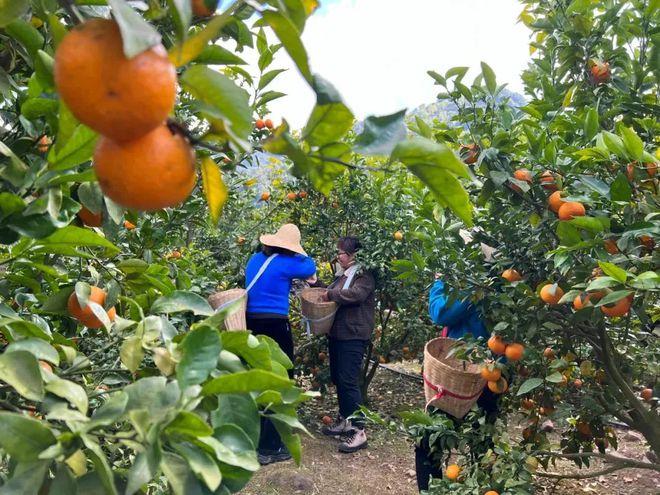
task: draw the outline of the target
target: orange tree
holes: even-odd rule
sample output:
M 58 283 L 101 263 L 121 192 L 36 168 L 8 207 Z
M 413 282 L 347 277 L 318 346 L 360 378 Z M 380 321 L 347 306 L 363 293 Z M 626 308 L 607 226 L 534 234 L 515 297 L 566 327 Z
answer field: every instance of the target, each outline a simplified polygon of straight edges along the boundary
M 436 198 L 470 224 L 472 213 L 468 197 L 456 177 L 467 177 L 466 168 L 445 145 L 423 138 L 407 139 L 401 114 L 368 119 L 363 132 L 350 145 L 343 139 L 354 118 L 332 85 L 312 73 L 300 35 L 316 1 L 237 1 L 218 12 L 218 1 L 151 1 L 140 14 L 124 0 L 14 1 L 0 3 L 0 186 L 0 333 L 0 406 L 2 418 L 3 490 L 15 493 L 134 493 L 145 489 L 178 493 L 228 493 L 240 490 L 258 467 L 255 450 L 261 412 L 267 408 L 296 460 L 301 459 L 295 406 L 310 397 L 287 378 L 288 359 L 271 340 L 244 332 L 222 332 L 225 313 L 214 313 L 204 298 L 211 290 L 237 281 L 234 251 L 248 249 L 235 225 L 217 223 L 227 198 L 238 198 L 250 218 L 256 205 L 239 195 L 240 175 L 233 171 L 265 150 L 287 155 L 297 176 L 306 176 L 317 190 L 328 194 L 336 177 L 349 165 L 353 153 L 387 156 L 404 164 L 396 173 L 411 172 L 429 186 Z M 267 103 L 284 95 L 269 86 L 282 70 L 271 66 L 275 52 L 285 49 L 318 98 L 303 132 L 294 138 L 285 121 L 276 128 L 267 117 Z M 198 233 L 211 225 L 227 230 L 216 234 L 218 246 L 195 244 Z M 248 70 L 239 52 L 255 48 L 258 58 L 256 71 Z M 226 262 L 216 271 L 207 253 L 219 249 Z M 215 42 L 231 39 L 233 51 Z M 199 215 L 205 199 L 209 215 Z
M 607 455 L 606 447 L 616 447 L 616 436 L 610 422 L 612 418 L 642 433 L 656 459 L 660 451 L 660 419 L 653 391 L 657 381 L 659 348 L 657 338 L 658 298 L 658 238 L 657 77 L 658 2 L 526 1 L 520 19 L 533 31 L 532 62 L 522 75 L 528 100 L 523 107 L 515 107 L 505 98 L 491 68 L 482 63 L 482 72 L 471 85 L 463 82 L 468 68 L 455 67 L 444 74 L 428 72 L 443 91 L 437 97 L 454 103 L 457 111 L 452 123 L 416 123 L 416 133 L 456 146 L 475 176 L 470 191 L 476 205 L 474 238 L 496 248 L 495 265 L 502 277 L 497 281 L 489 267 L 475 265 L 471 281 L 458 276 L 453 285 L 470 290 L 482 305 L 490 328 L 506 342 L 523 342 L 527 347 L 522 361 L 497 365 L 516 381 L 503 400 L 503 414 L 520 409 L 526 421 L 521 448 L 547 465 L 552 459 L 567 458 L 584 467 L 594 458 L 606 459 L 612 465 L 600 471 L 574 474 L 538 473 L 551 478 L 592 476 L 631 466 L 660 470 L 657 462 L 643 462 Z M 474 482 L 484 470 L 475 464 L 457 481 L 444 480 L 437 485 L 441 491 L 451 488 L 462 493 L 479 493 L 486 485 Z M 552 442 L 542 424 L 546 416 L 553 419 L 562 435 L 558 446 Z M 502 476 L 488 485 L 505 493 L 519 493 Z M 439 263 L 439 271 L 449 271 L 450 265 Z

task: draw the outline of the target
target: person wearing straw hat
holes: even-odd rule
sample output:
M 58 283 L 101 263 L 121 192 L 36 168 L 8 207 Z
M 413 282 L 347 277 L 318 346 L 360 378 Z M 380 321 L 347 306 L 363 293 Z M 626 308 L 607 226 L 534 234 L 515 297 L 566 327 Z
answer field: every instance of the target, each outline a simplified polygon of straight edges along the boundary
M 337 245 L 337 260 L 343 272 L 328 287 L 322 299 L 337 302 L 337 312 L 328 339 L 331 379 L 336 386 L 339 406 L 339 414 L 333 424 L 323 429 L 322 433 L 329 436 L 341 437 L 343 441 L 339 446 L 339 452 L 350 453 L 367 447 L 367 438 L 362 417 L 347 419 L 359 410 L 362 403 L 360 384 L 360 378 L 365 351 L 369 344 L 374 327 L 375 309 L 375 280 L 370 272 L 361 268 L 357 262 L 356 257 L 361 245 L 357 237 L 348 236 L 339 238 Z
M 248 289 L 248 298 L 246 312 L 247 327 L 256 335 L 265 335 L 275 340 L 288 357 L 293 361 L 293 339 L 289 319 L 289 296 L 293 279 L 308 279 L 313 281 L 316 265 L 301 246 L 301 233 L 295 224 L 285 224 L 274 234 L 265 234 L 260 237 L 262 249 L 250 258 L 246 267 L 246 282 Z M 291 456 L 271 421 L 262 417 L 258 453 L 259 462 L 263 465 L 288 460 Z

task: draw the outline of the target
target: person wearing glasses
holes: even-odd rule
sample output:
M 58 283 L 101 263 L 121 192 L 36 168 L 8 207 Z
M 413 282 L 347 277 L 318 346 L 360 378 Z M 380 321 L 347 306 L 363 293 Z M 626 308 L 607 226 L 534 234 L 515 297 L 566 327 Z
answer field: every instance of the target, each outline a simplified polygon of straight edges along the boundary
M 360 379 L 365 352 L 370 342 L 374 327 L 375 309 L 375 281 L 373 275 L 359 265 L 356 258 L 361 245 L 357 237 L 348 236 L 339 238 L 337 245 L 337 260 L 342 271 L 328 287 L 322 299 L 337 303 L 337 312 L 328 337 L 331 379 L 336 386 L 339 409 L 339 413 L 333 424 L 323 429 L 323 434 L 343 438 L 338 451 L 345 453 L 351 453 L 367 447 L 367 438 L 362 418 L 347 419 L 358 410 L 363 402 L 360 387 Z

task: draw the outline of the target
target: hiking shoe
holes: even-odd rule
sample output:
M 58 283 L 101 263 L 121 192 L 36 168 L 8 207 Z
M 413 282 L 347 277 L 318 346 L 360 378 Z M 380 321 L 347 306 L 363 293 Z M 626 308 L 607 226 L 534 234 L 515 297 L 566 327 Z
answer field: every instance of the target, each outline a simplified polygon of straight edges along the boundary
M 352 453 L 367 447 L 368 445 L 366 433 L 364 429 L 360 429 L 354 428 L 350 433 L 345 436 L 344 441 L 340 444 L 338 448 L 339 452 L 346 453 Z
M 351 422 L 339 416 L 335 420 L 335 422 L 329 426 L 322 428 L 321 433 L 327 436 L 339 436 L 344 435 L 350 432 L 352 429 Z
M 258 461 L 261 465 L 266 465 L 278 462 L 286 461 L 292 458 L 291 454 L 285 448 L 275 451 L 259 452 L 257 453 Z

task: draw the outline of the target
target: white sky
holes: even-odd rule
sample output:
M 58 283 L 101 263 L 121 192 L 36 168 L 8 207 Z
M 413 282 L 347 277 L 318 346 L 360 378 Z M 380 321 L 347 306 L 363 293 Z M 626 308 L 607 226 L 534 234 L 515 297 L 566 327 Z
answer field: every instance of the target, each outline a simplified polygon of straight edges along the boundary
M 509 89 L 523 93 L 519 75 L 529 61 L 529 30 L 516 20 L 523 7 L 517 0 L 321 0 L 323 6 L 308 20 L 302 38 L 308 53 L 312 70 L 334 84 L 359 120 L 371 114 L 383 115 L 405 108 L 411 109 L 421 104 L 433 102 L 440 89 L 425 72 L 431 69 L 442 73 L 454 66 L 468 66 L 472 68 L 465 80 L 471 82 L 478 73 L 480 61 L 488 63 L 495 72 L 499 83 L 507 82 Z M 272 119 L 277 123 L 284 116 L 295 129 L 303 126 L 315 102 L 314 96 L 282 48 L 270 68 L 292 68 L 281 75 L 267 88 L 284 92 L 288 95 L 269 104 Z

